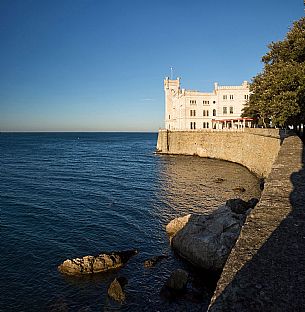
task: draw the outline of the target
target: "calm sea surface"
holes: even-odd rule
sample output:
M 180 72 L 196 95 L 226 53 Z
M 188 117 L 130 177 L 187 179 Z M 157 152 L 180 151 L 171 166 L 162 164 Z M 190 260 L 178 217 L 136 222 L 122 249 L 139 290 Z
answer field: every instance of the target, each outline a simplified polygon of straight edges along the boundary
M 246 199 L 259 196 L 258 180 L 242 166 L 222 161 L 189 156 L 166 156 L 154 155 L 157 138 L 156 133 L 31 133 L 17 134 L 1 133 L 0 138 L 0 254 L 0 311 L 199 311 L 207 306 L 211 290 L 204 285 L 204 278 L 197 283 L 202 295 L 199 300 L 187 297 L 171 302 L 159 297 L 160 289 L 172 271 L 177 268 L 184 268 L 190 271 L 191 276 L 196 280 L 196 272 L 172 253 L 165 230 L 165 225 L 173 218 L 191 212 L 204 212 L 215 208 L 230 198 L 241 197 Z M 57 271 L 57 267 L 64 259 L 88 255 L 95 255 L 104 251 L 123 250 L 137 248 L 140 253 L 134 257 L 119 271 L 76 278 L 63 276 Z M 122 306 L 114 303 L 107 298 L 107 286 L 118 275 L 129 278 L 126 288 L 127 300 Z M 150 269 L 142 267 L 146 258 L 166 253 L 169 257 Z M 247 191 L 241 193 L 233 188 L 243 186 Z M 223 183 L 216 183 L 216 178 L 224 178 Z

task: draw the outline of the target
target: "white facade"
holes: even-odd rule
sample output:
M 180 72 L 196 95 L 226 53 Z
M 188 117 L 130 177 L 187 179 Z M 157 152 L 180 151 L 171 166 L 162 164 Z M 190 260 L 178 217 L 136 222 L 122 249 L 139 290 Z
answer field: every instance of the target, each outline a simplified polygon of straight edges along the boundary
M 218 83 L 214 83 L 214 90 L 210 93 L 181 89 L 180 86 L 180 78 L 174 80 L 164 79 L 165 103 L 165 128 L 169 130 L 183 130 L 206 129 L 239 129 L 251 125 L 250 119 L 245 118 L 241 118 L 242 109 L 244 105 L 248 100 L 249 96 L 249 85 L 247 81 L 238 86 L 219 86 Z

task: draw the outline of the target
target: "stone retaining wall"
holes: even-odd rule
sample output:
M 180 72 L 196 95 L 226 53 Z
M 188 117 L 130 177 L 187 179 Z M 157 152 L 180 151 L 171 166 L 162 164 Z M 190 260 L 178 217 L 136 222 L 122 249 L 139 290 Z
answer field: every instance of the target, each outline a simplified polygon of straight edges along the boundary
M 274 130 L 260 129 L 248 129 L 243 132 L 176 131 L 172 132 L 160 130 L 157 147 L 160 153 L 195 155 L 222 159 L 239 163 L 245 166 L 258 175 L 268 177 L 259 203 L 248 216 L 237 241 L 231 252 L 223 270 L 209 308 L 209 312 L 272 311 L 304 311 L 305 303 L 305 258 L 304 254 L 305 246 L 305 156 L 304 145 L 298 136 L 290 136 L 284 139 L 282 145 L 279 133 Z
M 235 162 L 243 165 L 258 176 L 267 177 L 279 151 L 281 142 L 279 130 L 273 129 L 246 129 L 243 131 L 206 131 L 202 130 L 190 131 L 175 131 L 159 130 L 157 149 L 158 153 L 172 154 L 197 155 L 203 157 L 215 158 Z
M 305 158 L 303 142 L 296 136 L 292 136 L 285 139 L 265 185 L 259 204 L 255 207 L 247 218 L 240 235 L 226 263 L 210 305 L 209 312 L 239 311 L 304 311 L 305 303 L 305 258 L 304 254 L 305 248 L 305 173 L 304 164 Z

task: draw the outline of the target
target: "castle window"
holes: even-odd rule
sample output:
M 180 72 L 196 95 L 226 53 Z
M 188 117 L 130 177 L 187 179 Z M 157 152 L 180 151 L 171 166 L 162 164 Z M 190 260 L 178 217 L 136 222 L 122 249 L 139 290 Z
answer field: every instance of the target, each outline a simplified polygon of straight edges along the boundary
M 216 116 L 216 109 L 213 109 L 213 116 Z
M 207 110 L 203 110 L 203 116 L 209 116 L 209 111 Z
M 233 107 L 231 105 L 230 110 L 230 114 L 233 114 Z
M 205 105 L 209 104 L 209 101 L 203 101 L 204 106 Z
M 196 100 L 190 100 L 190 104 L 196 104 Z
M 213 101 L 213 104 L 216 104 L 216 101 Z
M 209 128 L 209 122 L 207 122 L 207 128 Z
M 223 100 L 227 100 L 227 95 L 223 95 Z
M 247 100 L 248 100 L 249 96 L 248 95 L 244 95 L 244 99 Z
M 170 120 L 170 116 L 169 114 L 169 118 Z
M 230 99 L 233 100 L 233 95 L 230 95 Z
M 196 122 L 191 122 L 190 125 L 190 129 L 196 129 Z
M 223 107 L 223 114 L 227 114 L 227 107 Z
M 191 116 L 195 117 L 196 115 L 196 110 L 190 110 L 190 116 Z
M 203 122 L 203 128 L 206 128 L 206 122 Z

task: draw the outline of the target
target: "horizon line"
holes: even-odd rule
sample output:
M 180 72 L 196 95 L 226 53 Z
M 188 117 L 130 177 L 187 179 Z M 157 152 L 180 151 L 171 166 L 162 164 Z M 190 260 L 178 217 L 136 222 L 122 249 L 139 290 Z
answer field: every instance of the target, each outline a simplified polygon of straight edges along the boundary
M 146 131 L 138 130 L 105 130 L 99 131 L 100 130 L 93 131 L 84 130 L 86 131 L 78 130 L 65 131 L 59 130 L 34 130 L 20 130 L 22 131 L 16 130 L 17 131 L 11 130 L 13 131 L 7 130 L 9 131 L 5 130 L 4 131 L 0 131 L 0 134 L 5 133 L 156 133 L 159 131 L 157 130 Z

